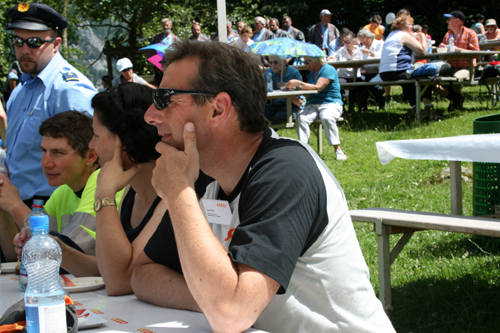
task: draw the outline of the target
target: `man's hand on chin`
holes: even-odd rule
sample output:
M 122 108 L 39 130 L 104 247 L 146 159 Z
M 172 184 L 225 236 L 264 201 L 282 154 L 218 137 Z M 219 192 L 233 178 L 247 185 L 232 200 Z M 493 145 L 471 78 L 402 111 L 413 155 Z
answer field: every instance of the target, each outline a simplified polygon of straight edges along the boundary
M 181 151 L 163 142 L 157 142 L 156 149 L 161 155 L 156 162 L 156 166 L 153 172 L 152 183 L 158 195 L 168 203 L 175 199 L 180 192 L 188 187 L 194 189 L 194 184 L 199 174 L 199 156 L 196 144 L 196 134 L 194 124 L 189 122 L 184 125 L 184 150 Z

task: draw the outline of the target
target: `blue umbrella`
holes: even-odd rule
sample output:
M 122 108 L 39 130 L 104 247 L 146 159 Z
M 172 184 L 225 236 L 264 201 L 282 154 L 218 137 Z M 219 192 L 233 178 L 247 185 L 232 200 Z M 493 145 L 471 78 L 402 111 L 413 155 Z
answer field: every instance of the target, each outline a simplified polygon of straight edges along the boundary
M 279 38 L 259 42 L 255 43 L 250 46 L 250 51 L 253 53 L 265 56 L 272 55 L 276 55 L 294 57 L 301 57 L 305 56 L 316 57 L 326 57 L 326 55 L 317 45 L 302 42 L 288 38 Z
M 153 44 L 146 47 L 141 48 L 140 51 L 142 51 L 146 56 L 148 61 L 150 61 L 150 62 L 161 70 L 161 66 L 160 61 L 161 61 L 166 50 L 169 46 L 162 43 L 156 43 L 158 44 Z

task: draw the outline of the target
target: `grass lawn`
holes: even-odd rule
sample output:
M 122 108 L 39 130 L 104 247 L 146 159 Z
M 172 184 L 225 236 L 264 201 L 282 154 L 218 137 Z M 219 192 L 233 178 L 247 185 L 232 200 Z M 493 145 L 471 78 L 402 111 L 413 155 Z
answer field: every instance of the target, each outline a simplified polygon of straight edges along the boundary
M 434 102 L 434 106 L 444 117 L 443 121 L 425 122 L 419 127 L 409 117 L 410 106 L 401 100 L 401 88 L 393 86 L 392 91 L 394 98 L 385 111 L 376 111 L 349 113 L 344 114 L 345 121 L 339 124 L 342 148 L 348 157 L 347 161 L 336 162 L 333 147 L 329 147 L 323 135 L 324 152 L 322 158 L 339 181 L 345 193 L 350 209 L 378 207 L 450 214 L 450 179 L 440 180 L 439 173 L 450 165 L 446 161 L 409 160 L 396 159 L 384 167 L 379 162 L 375 145 L 376 141 L 428 138 L 473 134 L 473 120 L 478 117 L 500 113 L 500 107 L 492 108 L 484 87 L 466 87 L 463 91 L 466 98 L 464 111 L 447 113 L 448 101 Z M 500 249 L 494 241 L 476 238 L 470 235 L 428 231 L 415 233 L 391 268 L 393 313 L 391 319 L 397 332 L 500 332 Z M 371 224 L 355 222 L 356 232 L 367 263 L 370 269 L 372 285 L 378 295 L 377 239 Z M 472 181 L 463 181 L 464 215 L 472 215 Z M 279 135 L 297 138 L 296 130 L 279 130 Z M 390 240 L 394 246 L 400 235 L 393 235 Z M 472 163 L 462 163 L 462 166 L 472 169 Z M 315 136 L 309 141 L 315 149 Z

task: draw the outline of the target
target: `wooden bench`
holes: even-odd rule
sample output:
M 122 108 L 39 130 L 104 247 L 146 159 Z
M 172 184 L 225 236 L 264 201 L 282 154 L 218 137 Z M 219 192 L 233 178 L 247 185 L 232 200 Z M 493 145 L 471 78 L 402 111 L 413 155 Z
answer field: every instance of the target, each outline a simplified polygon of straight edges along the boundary
M 461 216 L 398 210 L 377 208 L 369 208 L 371 209 L 351 210 L 350 214 L 353 221 L 375 223 L 375 232 L 378 238 L 378 261 L 379 283 L 379 297 L 386 312 L 389 313 L 393 310 L 391 299 L 391 288 L 390 267 L 406 244 L 410 239 L 414 232 L 424 230 L 433 230 L 462 233 L 500 238 L 500 221 L 489 218 L 473 217 Z M 389 234 L 403 234 L 392 250 L 390 249 Z

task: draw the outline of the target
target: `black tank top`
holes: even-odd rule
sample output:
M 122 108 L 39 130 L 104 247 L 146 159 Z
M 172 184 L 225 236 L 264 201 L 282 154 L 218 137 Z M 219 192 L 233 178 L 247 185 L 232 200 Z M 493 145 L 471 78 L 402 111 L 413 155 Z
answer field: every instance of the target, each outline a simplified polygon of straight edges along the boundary
M 130 243 L 132 243 L 135 239 L 141 232 L 149 221 L 161 199 L 159 196 L 156 197 L 140 224 L 134 229 L 132 227 L 130 221 L 131 215 L 136 193 L 134 189 L 130 187 L 129 191 L 123 199 L 121 212 L 120 217 L 121 222 L 123 228 Z

